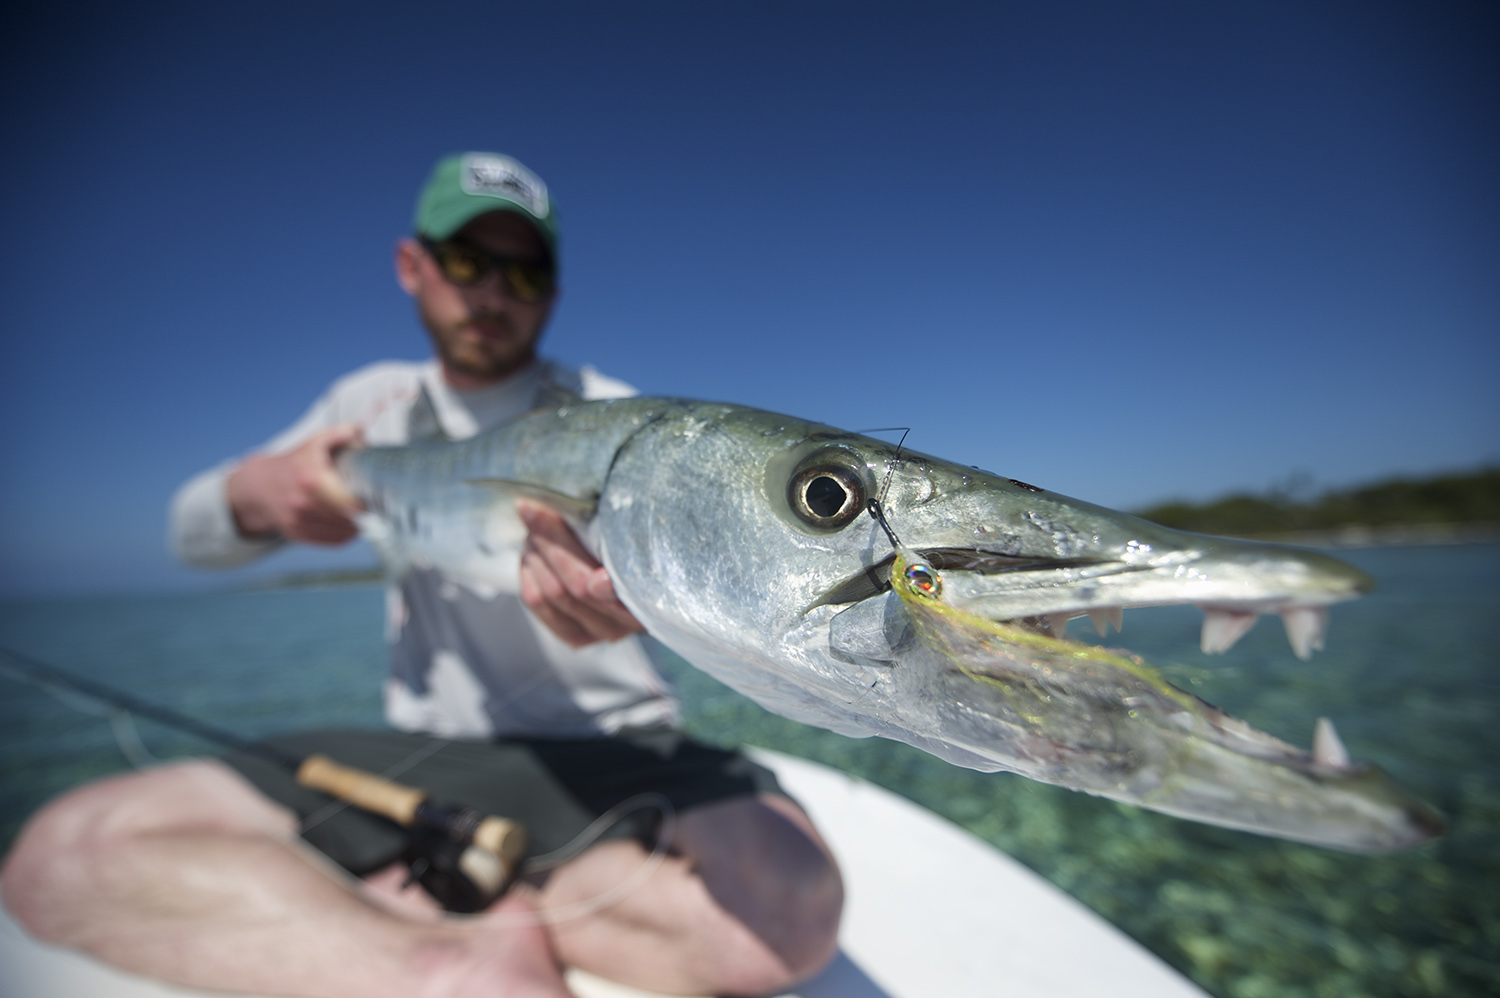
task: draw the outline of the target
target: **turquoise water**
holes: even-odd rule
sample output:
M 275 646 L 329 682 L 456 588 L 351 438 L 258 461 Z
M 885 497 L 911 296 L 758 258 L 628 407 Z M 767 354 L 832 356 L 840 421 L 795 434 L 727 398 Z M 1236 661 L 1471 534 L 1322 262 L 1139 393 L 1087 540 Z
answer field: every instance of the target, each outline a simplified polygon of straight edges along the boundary
M 1277 622 L 1264 619 L 1229 655 L 1207 658 L 1196 651 L 1199 613 L 1178 608 L 1130 612 L 1119 641 L 1158 665 L 1178 683 L 1274 734 L 1306 745 L 1317 715 L 1331 715 L 1354 758 L 1375 761 L 1450 817 L 1450 836 L 1413 853 L 1377 858 L 1352 856 L 1199 826 L 1015 778 L 962 771 L 894 742 L 847 739 L 773 717 L 684 664 L 673 669 L 691 729 L 706 740 L 748 742 L 812 758 L 880 783 L 954 820 L 1025 862 L 1126 930 L 1218 996 L 1446 996 L 1500 994 L 1500 567 L 1500 545 L 1463 547 L 1375 549 L 1343 553 L 1382 583 L 1369 598 L 1334 609 L 1328 650 L 1304 665 L 1292 657 Z M 246 735 L 315 724 L 380 725 L 379 686 L 384 673 L 380 593 L 374 588 L 0 602 L 0 644 L 104 680 Z M 26 815 L 47 798 L 79 781 L 129 767 L 110 720 L 0 676 L 0 842 L 8 844 Z M 196 740 L 142 721 L 135 726 L 145 752 L 162 758 L 204 751 Z

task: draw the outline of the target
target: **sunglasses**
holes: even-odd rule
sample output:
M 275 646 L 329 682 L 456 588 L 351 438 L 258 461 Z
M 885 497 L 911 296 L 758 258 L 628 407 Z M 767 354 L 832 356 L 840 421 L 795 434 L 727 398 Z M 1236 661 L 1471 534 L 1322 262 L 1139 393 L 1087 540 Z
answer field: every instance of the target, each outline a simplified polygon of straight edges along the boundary
M 549 299 L 556 288 L 553 267 L 548 263 L 502 257 L 462 241 L 452 240 L 439 242 L 420 235 L 417 239 L 432 257 L 447 280 L 456 285 L 466 287 L 477 285 L 493 271 L 498 271 L 508 295 L 523 304 L 537 304 Z

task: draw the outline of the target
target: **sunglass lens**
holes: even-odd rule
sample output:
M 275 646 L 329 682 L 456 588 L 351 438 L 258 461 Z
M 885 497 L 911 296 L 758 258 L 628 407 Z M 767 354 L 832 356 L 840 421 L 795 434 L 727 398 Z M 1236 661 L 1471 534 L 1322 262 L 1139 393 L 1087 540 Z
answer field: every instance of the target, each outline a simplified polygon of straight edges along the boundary
M 534 304 L 546 298 L 550 292 L 551 284 L 550 274 L 543 268 L 513 263 L 506 266 L 503 272 L 509 289 L 514 297 L 523 303 Z
M 460 247 L 450 244 L 441 246 L 435 257 L 446 278 L 455 284 L 467 286 L 477 283 L 488 269 L 488 262 L 481 257 Z

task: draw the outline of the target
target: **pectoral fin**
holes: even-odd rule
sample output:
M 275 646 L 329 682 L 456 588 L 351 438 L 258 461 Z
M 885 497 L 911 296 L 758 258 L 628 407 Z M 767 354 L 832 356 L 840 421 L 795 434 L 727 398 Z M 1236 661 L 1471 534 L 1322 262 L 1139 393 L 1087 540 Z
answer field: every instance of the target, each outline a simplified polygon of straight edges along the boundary
M 565 516 L 581 522 L 591 519 L 596 512 L 598 503 L 597 496 L 586 499 L 572 496 L 538 485 L 496 478 L 471 478 L 465 480 L 467 484 L 473 485 L 512 499 L 526 498 L 534 500 L 555 510 Z
M 585 400 L 581 395 L 562 385 L 550 381 L 540 389 L 537 395 L 534 410 L 552 409 L 584 402 Z

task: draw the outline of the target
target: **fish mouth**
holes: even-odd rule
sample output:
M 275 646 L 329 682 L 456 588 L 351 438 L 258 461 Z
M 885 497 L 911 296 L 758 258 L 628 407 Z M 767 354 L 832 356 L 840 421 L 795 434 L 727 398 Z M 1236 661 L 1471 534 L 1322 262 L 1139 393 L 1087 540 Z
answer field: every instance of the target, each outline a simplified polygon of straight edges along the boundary
M 915 551 L 932 567 L 940 571 L 966 571 L 989 575 L 1012 572 L 1108 565 L 1122 565 L 1118 562 L 1102 559 L 1063 559 L 1023 556 L 965 548 L 925 548 Z M 857 602 L 890 591 L 890 575 L 895 558 L 893 554 L 845 578 L 808 606 L 807 610 L 826 605 L 844 605 Z
M 1106 557 L 1055 557 L 1024 555 L 965 547 L 915 548 L 915 553 L 942 575 L 952 604 L 996 622 L 1023 627 L 1058 640 L 1067 640 L 1067 625 L 1074 619 L 1087 617 L 1100 638 L 1122 630 L 1125 609 L 1191 604 L 1203 612 L 1199 646 L 1206 655 L 1228 652 L 1265 613 L 1280 617 L 1293 653 L 1303 662 L 1325 647 L 1329 604 L 1357 596 L 1373 588 L 1373 580 L 1348 566 L 1325 559 L 1341 568 L 1313 587 L 1256 586 L 1237 578 L 1232 584 L 1204 585 L 1180 580 L 1209 574 L 1192 553 L 1141 563 Z M 855 603 L 888 592 L 895 553 L 840 581 L 807 608 Z M 1172 588 L 1195 589 L 1197 594 L 1176 596 Z M 1288 550 L 1266 546 L 1263 551 L 1280 553 Z M 1321 560 L 1325 557 L 1308 551 L 1304 554 Z M 1249 547 L 1258 556 L 1263 549 Z

